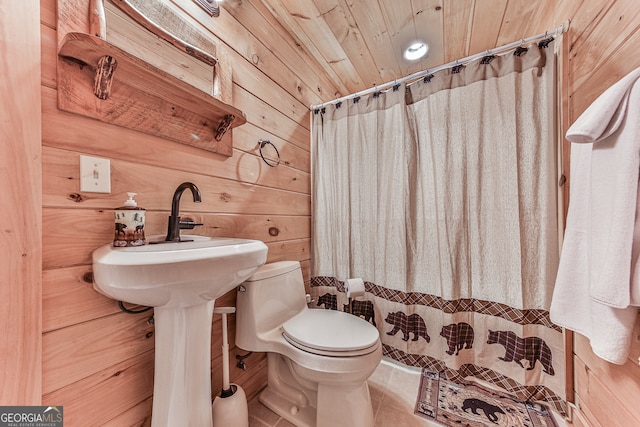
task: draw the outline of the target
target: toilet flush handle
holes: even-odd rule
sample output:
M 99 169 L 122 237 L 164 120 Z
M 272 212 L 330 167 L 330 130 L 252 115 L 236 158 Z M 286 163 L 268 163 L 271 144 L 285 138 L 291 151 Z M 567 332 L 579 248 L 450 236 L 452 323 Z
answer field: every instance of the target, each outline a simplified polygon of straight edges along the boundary
M 237 290 L 240 292 L 246 292 L 246 288 L 242 285 L 241 285 L 239 286 L 238 286 Z

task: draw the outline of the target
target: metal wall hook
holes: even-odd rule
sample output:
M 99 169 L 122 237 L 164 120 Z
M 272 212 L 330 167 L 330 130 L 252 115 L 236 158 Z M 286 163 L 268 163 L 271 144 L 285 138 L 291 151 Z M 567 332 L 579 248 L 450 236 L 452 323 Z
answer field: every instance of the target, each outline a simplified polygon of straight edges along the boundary
M 259 153 L 262 159 L 268 166 L 273 167 L 277 167 L 280 163 L 281 160 L 279 152 L 275 146 L 272 142 L 268 140 L 264 140 L 260 139 L 259 141 L 258 139 L 259 149 Z M 263 153 L 263 149 L 266 145 L 270 145 L 275 151 L 277 157 L 277 161 L 269 160 L 265 157 Z

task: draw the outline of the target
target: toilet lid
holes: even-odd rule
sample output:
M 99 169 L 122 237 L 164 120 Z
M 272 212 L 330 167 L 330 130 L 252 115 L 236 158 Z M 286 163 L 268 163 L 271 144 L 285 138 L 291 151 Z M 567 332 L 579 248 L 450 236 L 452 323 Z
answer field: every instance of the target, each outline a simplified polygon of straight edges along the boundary
M 333 310 L 309 309 L 303 311 L 290 319 L 283 324 L 283 336 L 291 343 L 306 351 L 320 354 L 337 353 L 341 355 L 348 356 L 368 353 L 370 348 L 378 343 L 379 333 L 377 329 L 366 321 L 350 314 Z

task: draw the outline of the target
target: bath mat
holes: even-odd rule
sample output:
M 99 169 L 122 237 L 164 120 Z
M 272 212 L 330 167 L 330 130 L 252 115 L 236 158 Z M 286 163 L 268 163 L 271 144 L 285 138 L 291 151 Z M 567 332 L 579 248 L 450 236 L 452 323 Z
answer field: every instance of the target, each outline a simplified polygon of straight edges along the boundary
M 470 382 L 459 384 L 440 377 L 438 373 L 423 370 L 415 410 L 415 414 L 447 426 L 470 427 L 558 427 L 551 413 L 545 406 L 535 403 L 521 401 L 507 394 L 492 390 Z

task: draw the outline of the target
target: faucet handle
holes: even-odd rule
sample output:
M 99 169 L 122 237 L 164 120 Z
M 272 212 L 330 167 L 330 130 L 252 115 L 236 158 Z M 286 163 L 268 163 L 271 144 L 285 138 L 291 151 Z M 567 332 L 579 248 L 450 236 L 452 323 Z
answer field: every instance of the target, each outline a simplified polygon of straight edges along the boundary
M 192 220 L 181 220 L 179 223 L 179 228 L 182 229 L 186 229 L 190 230 L 194 229 L 194 227 L 203 225 L 203 223 L 197 223 Z

